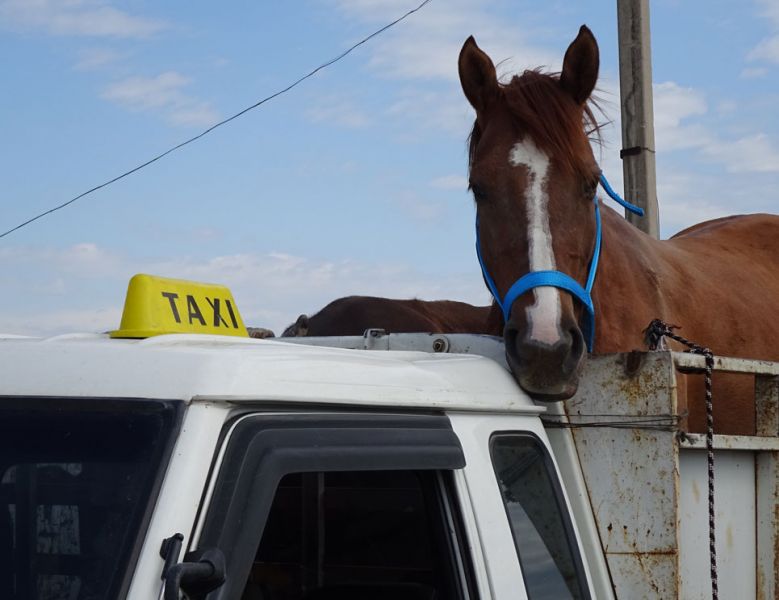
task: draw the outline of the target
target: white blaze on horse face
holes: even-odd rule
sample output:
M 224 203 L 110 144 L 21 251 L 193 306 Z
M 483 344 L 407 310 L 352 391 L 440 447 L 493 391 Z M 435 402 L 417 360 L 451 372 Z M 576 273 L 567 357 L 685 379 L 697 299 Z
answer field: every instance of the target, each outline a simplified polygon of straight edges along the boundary
M 528 188 L 526 192 L 526 207 L 528 224 L 529 264 L 529 271 L 556 270 L 548 212 L 548 194 L 547 183 L 549 163 L 549 157 L 535 146 L 533 141 L 529 137 L 513 145 L 509 155 L 509 162 L 513 167 L 522 166 L 528 170 Z M 529 328 L 529 338 L 550 345 L 557 343 L 560 338 L 561 304 L 559 289 L 544 286 L 532 289 L 536 301 L 526 309 Z

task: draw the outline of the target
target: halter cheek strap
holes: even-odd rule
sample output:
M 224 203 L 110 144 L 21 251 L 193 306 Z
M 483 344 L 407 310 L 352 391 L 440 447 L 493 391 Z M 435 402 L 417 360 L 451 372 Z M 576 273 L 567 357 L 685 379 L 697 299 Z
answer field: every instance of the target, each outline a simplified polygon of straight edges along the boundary
M 508 321 L 511 309 L 515 300 L 528 291 L 537 287 L 554 287 L 565 290 L 581 302 L 586 311 L 583 326 L 583 332 L 589 352 L 593 350 L 595 329 L 595 312 L 591 293 L 594 285 L 600 255 L 602 236 L 602 226 L 597 192 L 593 199 L 596 223 L 596 236 L 593 254 L 586 283 L 584 287 L 569 275 L 555 270 L 533 271 L 526 274 L 513 283 L 502 301 L 494 280 L 490 275 L 482 258 L 478 216 L 476 222 L 476 251 L 485 281 L 493 297 L 503 313 L 504 321 Z M 644 210 L 624 200 L 612 189 L 605 177 L 601 174 L 599 180 L 600 184 L 611 198 L 631 212 L 640 216 L 644 214 Z

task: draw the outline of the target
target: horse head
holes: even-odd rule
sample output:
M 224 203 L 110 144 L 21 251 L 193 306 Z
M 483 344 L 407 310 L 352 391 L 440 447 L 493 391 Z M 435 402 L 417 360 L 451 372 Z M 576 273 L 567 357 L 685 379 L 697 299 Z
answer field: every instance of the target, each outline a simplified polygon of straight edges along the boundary
M 493 63 L 470 36 L 459 55 L 459 76 L 466 97 L 477 113 L 470 139 L 469 164 L 469 184 L 475 199 L 477 218 L 477 244 L 485 281 L 505 314 L 504 336 L 508 364 L 522 388 L 540 400 L 561 400 L 575 394 L 587 344 L 582 319 L 585 306 L 573 295 L 555 284 L 539 283 L 516 296 L 514 282 L 532 272 L 556 272 L 584 285 L 595 246 L 596 220 L 593 203 L 600 173 L 587 135 L 598 127 L 588 102 L 598 77 L 599 57 L 597 42 L 588 28 L 583 25 L 566 52 L 560 75 L 530 70 L 504 84 L 498 81 Z
M 309 328 L 309 317 L 305 314 L 301 314 L 294 323 L 287 327 L 283 332 L 281 337 L 304 337 L 308 336 Z

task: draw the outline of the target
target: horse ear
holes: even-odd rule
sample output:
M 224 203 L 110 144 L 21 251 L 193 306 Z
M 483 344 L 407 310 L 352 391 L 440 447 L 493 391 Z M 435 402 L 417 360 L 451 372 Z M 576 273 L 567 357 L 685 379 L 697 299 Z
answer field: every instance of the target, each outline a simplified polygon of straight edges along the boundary
M 296 328 L 296 337 L 304 337 L 308 336 L 309 326 L 309 319 L 307 315 L 301 314 L 298 318 L 295 324 Z
M 582 25 L 576 38 L 567 49 L 564 59 L 562 73 L 560 77 L 560 84 L 573 98 L 579 104 L 584 104 L 590 96 L 597 82 L 599 66 L 599 50 L 595 37 L 586 25 Z
M 462 48 L 458 60 L 459 75 L 464 94 L 477 113 L 483 112 L 498 95 L 499 89 L 495 67 L 489 56 L 478 47 L 472 35 L 468 37 Z

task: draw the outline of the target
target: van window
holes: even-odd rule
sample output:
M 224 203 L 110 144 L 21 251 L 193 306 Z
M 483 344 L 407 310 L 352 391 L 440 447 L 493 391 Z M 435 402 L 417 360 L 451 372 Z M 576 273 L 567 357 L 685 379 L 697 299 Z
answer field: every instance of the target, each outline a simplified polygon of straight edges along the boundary
M 464 453 L 447 417 L 439 415 L 312 411 L 308 413 L 238 415 L 229 426 L 228 437 L 198 541 L 199 549 L 214 548 L 223 552 L 228 570 L 226 581 L 208 596 L 213 600 L 240 598 L 247 600 L 309 600 L 460 599 L 477 598 L 468 549 L 460 519 L 452 472 L 465 466 Z
M 588 599 L 582 565 L 560 490 L 551 462 L 543 447 L 534 436 L 526 434 L 497 434 L 491 440 L 492 461 L 511 527 L 529 598 L 533 600 Z
M 123 597 L 133 553 L 137 551 L 140 530 L 157 483 L 162 461 L 176 417 L 176 409 L 169 403 L 147 401 L 27 399 L 1 399 L 0 404 L 0 598 L 11 600 L 91 600 Z
M 442 509 L 441 488 L 435 471 L 360 471 L 292 474 L 284 476 L 277 490 L 242 600 L 364 600 L 422 600 L 464 598 L 457 572 L 453 543 Z

